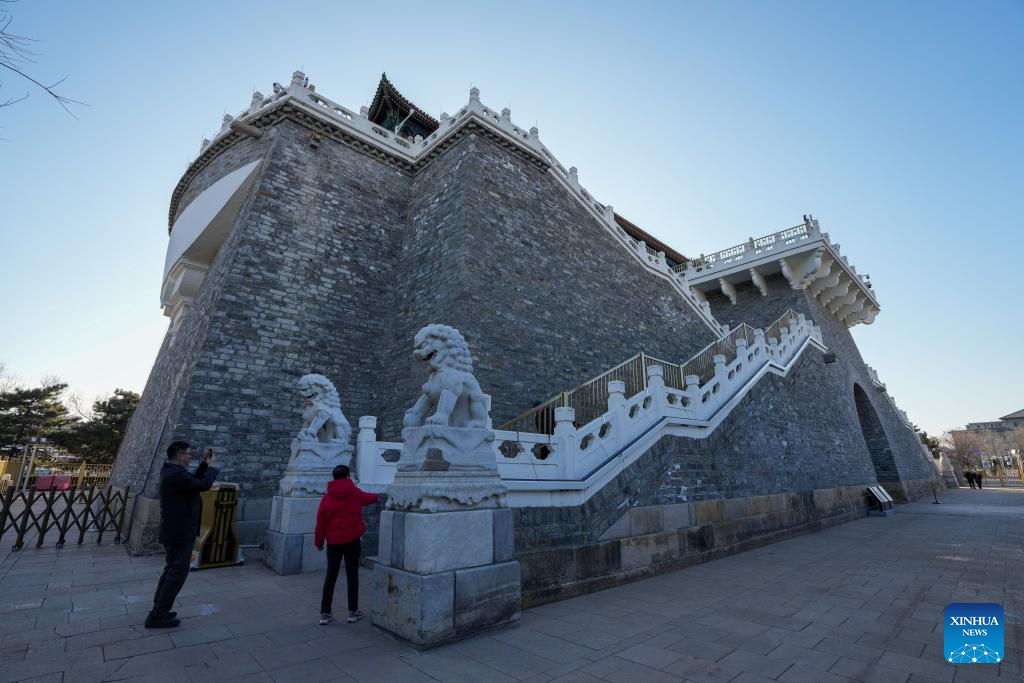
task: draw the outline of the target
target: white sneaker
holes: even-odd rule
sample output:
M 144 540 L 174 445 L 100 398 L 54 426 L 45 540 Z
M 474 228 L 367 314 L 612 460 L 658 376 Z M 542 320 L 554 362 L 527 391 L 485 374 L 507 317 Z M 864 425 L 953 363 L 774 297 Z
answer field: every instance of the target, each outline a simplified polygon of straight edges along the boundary
M 366 615 L 361 611 L 357 610 L 355 611 L 350 611 L 346 621 L 349 623 L 355 623 Z
M 326 625 L 330 623 L 334 618 L 331 613 L 321 613 L 319 620 L 319 625 Z

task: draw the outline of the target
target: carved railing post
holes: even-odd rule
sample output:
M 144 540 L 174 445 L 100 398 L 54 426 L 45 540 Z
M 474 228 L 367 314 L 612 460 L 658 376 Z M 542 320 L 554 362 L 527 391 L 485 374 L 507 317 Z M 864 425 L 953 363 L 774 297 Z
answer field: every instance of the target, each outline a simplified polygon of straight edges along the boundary
M 743 338 L 736 339 L 736 359 L 734 363 L 735 372 L 734 379 L 738 380 L 740 375 L 748 373 L 750 368 L 750 363 L 747 358 L 748 353 L 747 340 Z
M 361 482 L 377 482 L 374 474 L 377 467 L 376 428 L 378 419 L 374 416 L 361 416 L 358 421 L 358 429 L 356 448 L 356 479 Z
M 699 387 L 700 378 L 699 375 L 686 375 L 685 380 L 685 394 L 687 398 L 687 403 L 684 407 L 694 412 L 695 414 L 703 417 L 704 413 L 701 402 L 701 395 Z
M 575 421 L 575 408 L 562 406 L 555 408 L 554 415 L 555 419 L 554 436 L 556 443 L 555 451 L 562 463 L 563 476 L 570 479 L 575 478 L 582 465 L 578 448 Z
M 713 357 L 714 367 L 714 376 L 710 384 L 710 390 L 712 394 L 708 401 L 709 405 L 712 405 L 716 407 L 722 403 L 722 397 L 728 393 L 725 390 L 728 378 L 728 371 L 726 365 L 726 357 L 722 354 L 717 354 Z M 715 392 L 715 386 L 719 388 Z
M 665 415 L 667 406 L 666 386 L 664 380 L 664 368 L 660 365 L 649 365 L 647 368 L 647 389 L 652 399 L 652 406 L 654 414 L 649 416 L 653 419 L 656 420 Z
M 611 426 L 612 436 L 609 447 L 618 448 L 625 443 L 628 430 L 628 419 L 625 408 L 626 401 L 625 392 L 625 382 L 620 380 L 613 380 L 608 382 L 608 420 Z

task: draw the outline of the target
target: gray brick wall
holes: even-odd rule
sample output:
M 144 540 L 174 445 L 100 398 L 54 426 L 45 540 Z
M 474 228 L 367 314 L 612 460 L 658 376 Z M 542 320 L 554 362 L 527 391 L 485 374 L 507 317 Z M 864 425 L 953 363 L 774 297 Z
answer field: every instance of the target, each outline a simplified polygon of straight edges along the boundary
M 816 299 L 804 290 L 793 290 L 781 275 L 768 277 L 768 297 L 762 297 L 759 291 L 749 282 L 737 287 L 737 303 L 734 307 L 722 294 L 713 294 L 708 297 L 713 313 L 720 322 L 732 325 L 745 322 L 756 327 L 766 327 L 772 323 L 789 307 L 803 313 L 822 328 L 824 344 L 838 357 L 830 371 L 842 378 L 842 394 L 845 413 L 856 416 L 855 385 L 862 387 L 889 445 L 898 474 L 898 479 L 904 481 L 931 479 L 935 472 L 919 445 L 919 439 L 913 431 L 905 425 L 882 392 L 870 381 L 864 361 L 848 328 L 825 310 Z M 874 442 L 880 455 L 884 450 L 875 425 L 870 425 L 867 438 Z M 875 324 L 885 324 L 884 311 Z M 859 418 L 851 424 L 861 424 Z M 888 467 L 883 461 L 879 466 Z
M 388 365 L 389 381 L 399 399 L 385 415 L 387 437 L 397 437 L 401 414 L 417 394 L 424 375 L 411 366 L 410 340 L 421 325 L 431 322 L 449 323 L 462 331 L 473 351 L 474 367 L 483 389 L 492 396 L 492 417 L 498 425 L 543 400 L 592 377 L 642 351 L 662 357 L 684 359 L 714 339 L 711 332 L 665 281 L 648 272 L 552 180 L 551 176 L 477 136 L 467 138 L 417 177 L 409 210 L 409 232 L 403 248 L 395 291 L 392 341 Z

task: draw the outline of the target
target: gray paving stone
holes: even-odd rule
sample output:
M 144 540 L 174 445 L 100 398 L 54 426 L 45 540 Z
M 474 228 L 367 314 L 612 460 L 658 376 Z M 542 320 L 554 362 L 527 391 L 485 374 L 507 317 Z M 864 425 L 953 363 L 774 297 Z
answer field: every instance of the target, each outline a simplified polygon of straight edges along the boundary
M 436 680 L 414 667 L 407 661 L 389 654 L 360 652 L 357 656 L 347 653 L 327 658 L 344 673 L 360 683 L 379 683 L 383 681 L 400 681 L 404 683 L 429 683 Z
M 137 656 L 174 648 L 175 646 L 169 633 L 161 633 L 157 635 L 151 635 L 144 637 L 117 641 L 103 644 L 104 659 L 108 661 Z
M 186 667 L 186 671 L 191 680 L 197 683 L 228 680 L 251 674 L 262 672 L 263 668 L 255 658 L 246 653 L 234 653 L 223 657 L 219 657 L 209 661 Z
M 601 683 L 605 680 L 583 672 L 581 671 L 575 671 L 564 675 L 551 679 L 550 683 Z
M 273 649 L 274 645 L 262 634 L 254 634 L 249 636 L 235 637 L 229 640 L 221 641 L 210 643 L 211 650 L 216 657 L 224 657 L 242 653 L 248 653 L 256 651 Z
M 319 653 L 306 642 L 301 643 L 292 643 L 287 646 L 274 645 L 270 650 L 260 650 L 250 653 L 267 671 L 286 666 L 322 657 Z
M 23 679 L 21 683 L 62 683 L 63 677 L 62 672 L 56 672 L 50 674 Z
M 783 644 L 766 654 L 768 657 L 791 661 L 816 670 L 827 671 L 836 663 L 839 657 L 830 653 L 804 648 L 790 644 Z
M 923 653 L 925 646 L 923 643 L 905 640 L 867 633 L 856 640 L 857 644 L 862 646 L 871 647 L 884 652 L 891 652 L 918 658 Z
M 646 683 L 676 683 L 681 679 L 672 674 L 637 663 L 631 662 L 624 667 L 616 670 L 606 675 L 605 679 L 614 683 L 636 683 L 639 681 Z
M 484 664 L 514 678 L 529 677 L 556 669 L 564 660 L 554 660 L 536 655 L 492 638 L 487 637 L 471 639 L 450 649 Z M 586 663 L 587 660 L 577 659 L 575 661 Z
M 580 669 L 587 673 L 604 679 L 608 674 L 628 666 L 631 662 L 613 655 L 602 658 Z
M 777 679 L 768 678 L 749 672 L 743 672 L 733 680 L 733 683 L 766 683 Z
M 331 662 L 327 659 L 318 659 L 299 663 L 275 669 L 268 672 L 271 678 L 277 683 L 318 683 L 322 681 L 351 681 L 352 679 L 343 673 Z
M 588 628 L 583 629 L 561 636 L 564 640 L 596 650 L 603 650 L 608 647 L 615 645 L 621 642 L 621 637 L 606 632 Z
M 228 640 L 234 638 L 234 634 L 229 629 L 224 626 L 210 626 L 206 627 L 175 629 L 169 634 L 176 648 L 205 643 Z
M 588 649 L 582 646 L 562 639 L 558 639 L 539 632 L 530 630 L 524 626 L 496 633 L 493 637 L 497 640 L 544 658 L 554 661 L 579 658 L 587 655 Z
M 772 678 L 776 678 L 792 665 L 794 661 L 787 661 L 738 650 L 724 657 L 718 662 L 722 665 L 761 675 L 766 675 Z
M 657 669 L 662 669 L 682 657 L 680 653 L 643 644 L 638 644 L 618 652 L 616 656 Z
M 1007 679 L 1000 676 L 998 672 L 993 670 L 992 665 L 956 665 L 956 673 L 954 679 L 954 683 L 1004 683 Z
M 411 665 L 431 677 L 441 681 L 446 681 L 472 683 L 479 681 L 495 681 L 495 683 L 509 683 L 518 679 L 501 672 L 497 669 L 450 649 L 438 651 L 433 651 L 409 661 Z
M 881 656 L 883 651 L 876 648 L 846 641 L 838 638 L 830 637 L 821 640 L 813 649 L 871 664 L 876 663 Z
M 324 638 L 307 641 L 307 644 L 315 650 L 322 656 L 336 655 L 361 649 L 371 647 L 370 642 L 353 634 L 341 633 L 336 631 Z
M 664 672 L 695 681 L 721 682 L 730 681 L 743 673 L 741 669 L 723 665 L 713 660 L 700 657 L 685 656 L 664 668 Z
M 862 681 L 880 681 L 896 683 L 905 683 L 909 678 L 909 673 L 876 664 L 871 664 L 842 657 L 831 669 L 830 672 L 839 675 Z
M 206 644 L 178 648 L 174 648 L 118 660 L 125 662 L 110 676 L 110 680 L 129 679 L 135 677 L 150 675 L 156 672 L 167 672 L 176 671 L 179 675 L 178 680 L 183 681 L 188 677 L 185 667 L 194 665 L 198 662 L 208 661 L 214 658 L 213 653 Z
M 879 660 L 879 665 L 912 674 L 921 674 L 932 678 L 938 681 L 953 681 L 956 668 L 942 661 L 930 661 L 893 652 L 885 652 Z

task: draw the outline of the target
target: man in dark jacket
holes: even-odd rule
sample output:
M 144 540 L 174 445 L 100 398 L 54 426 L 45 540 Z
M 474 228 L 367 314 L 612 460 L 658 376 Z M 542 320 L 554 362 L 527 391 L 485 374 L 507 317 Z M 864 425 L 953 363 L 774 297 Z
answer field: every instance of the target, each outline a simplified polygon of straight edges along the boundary
M 323 588 L 319 625 L 326 625 L 333 620 L 332 609 L 334 591 L 342 560 L 344 559 L 347 583 L 348 613 L 347 622 L 354 623 L 365 615 L 358 609 L 358 567 L 361 548 L 360 538 L 366 529 L 362 516 L 362 507 L 377 502 L 378 495 L 361 491 L 349 477 L 350 471 L 347 466 L 339 465 L 333 469 L 333 480 L 329 484 L 318 508 L 314 539 L 315 546 L 322 551 L 326 539 L 328 565 Z
M 159 486 L 161 517 L 158 541 L 165 547 L 166 563 L 154 596 L 154 607 L 145 620 L 145 628 L 170 628 L 178 626 L 180 622 L 170 610 L 187 577 L 190 567 L 191 554 L 198 534 L 202 503 L 199 493 L 211 489 L 218 471 L 213 466 L 214 457 L 213 450 L 209 448 L 205 451 L 202 462 L 192 474 L 187 469 L 194 451 L 188 443 L 176 440 L 167 448 L 167 461 L 161 469 Z

